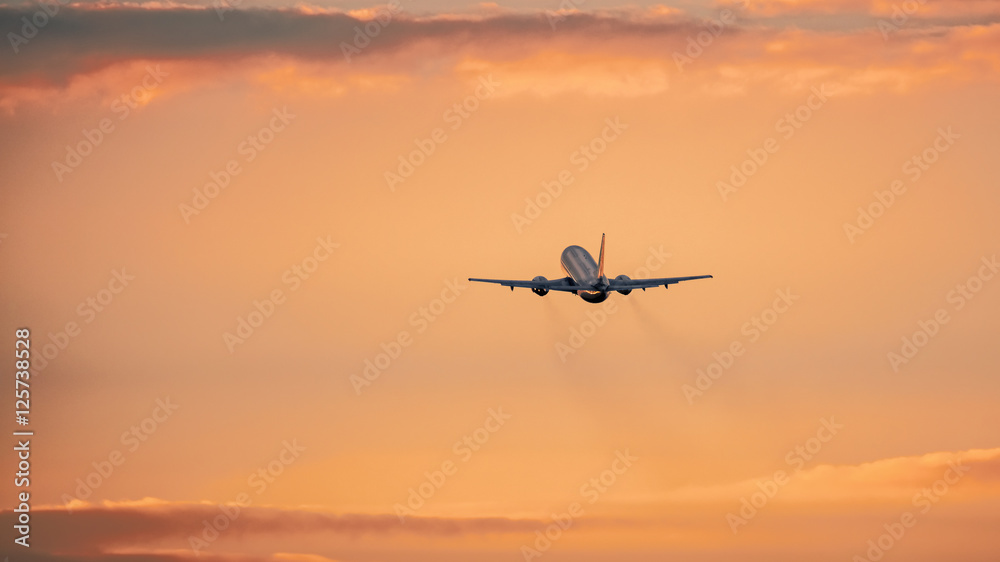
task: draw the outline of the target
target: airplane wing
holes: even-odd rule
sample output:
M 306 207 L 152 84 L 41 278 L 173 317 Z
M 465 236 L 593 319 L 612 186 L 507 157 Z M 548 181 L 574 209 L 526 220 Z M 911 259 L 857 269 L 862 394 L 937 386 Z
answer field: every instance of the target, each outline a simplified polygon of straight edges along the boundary
M 581 290 L 586 291 L 594 290 L 593 288 L 576 285 L 571 276 L 559 279 L 539 281 L 501 280 L 487 279 L 469 278 L 469 281 L 478 282 L 493 283 L 509 287 L 513 290 L 514 287 L 536 289 L 546 289 L 556 291 L 564 291 L 569 292 Z
M 643 289 L 663 286 L 669 289 L 669 285 L 689 280 L 712 278 L 712 275 L 703 275 L 699 276 L 678 277 L 670 278 L 640 279 L 620 280 L 610 279 L 609 284 L 608 291 L 623 289 Z

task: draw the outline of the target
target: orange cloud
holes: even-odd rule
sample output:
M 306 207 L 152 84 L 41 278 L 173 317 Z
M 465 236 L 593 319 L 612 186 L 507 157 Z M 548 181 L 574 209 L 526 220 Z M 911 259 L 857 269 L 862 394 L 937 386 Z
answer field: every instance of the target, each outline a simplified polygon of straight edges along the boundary
M 721 26 L 666 10 L 562 14 L 556 24 L 547 13 L 414 17 L 402 12 L 382 21 L 339 13 L 281 10 L 231 11 L 220 17 L 211 9 L 65 9 L 38 33 L 46 39 L 26 41 L 16 55 L 6 50 L 1 56 L 0 88 L 5 96 L 18 95 L 19 90 L 52 87 L 73 89 L 75 78 L 128 62 L 210 62 L 221 65 L 271 57 L 320 64 L 341 79 L 354 75 L 417 76 L 477 68 L 505 73 L 515 90 L 547 95 L 564 91 L 628 96 L 665 91 L 669 75 L 708 77 L 726 82 L 723 69 L 734 69 L 739 80 L 752 81 L 777 73 L 809 73 L 812 78 L 834 80 L 856 92 L 877 86 L 900 91 L 939 76 L 989 80 L 998 66 L 999 27 L 987 21 L 975 26 L 966 21 L 934 22 L 922 19 L 920 25 L 899 25 L 888 41 L 873 19 L 837 31 L 755 18 L 754 12 L 737 12 Z M 340 91 L 344 84 L 305 77 L 304 89 L 327 93 Z M 27 12 L 0 8 L 0 27 L 16 29 Z M 182 29 L 185 41 L 175 40 Z

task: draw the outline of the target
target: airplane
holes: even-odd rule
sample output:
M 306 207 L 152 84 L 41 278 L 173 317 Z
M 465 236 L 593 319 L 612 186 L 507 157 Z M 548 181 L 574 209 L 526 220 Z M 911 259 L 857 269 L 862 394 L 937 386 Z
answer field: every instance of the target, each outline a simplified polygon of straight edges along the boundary
M 605 301 L 612 290 L 627 296 L 634 289 L 643 289 L 661 286 L 668 288 L 672 284 L 689 280 L 712 278 L 712 275 L 647 279 L 632 279 L 625 275 L 619 275 L 610 281 L 605 274 L 605 238 L 603 233 L 599 261 L 595 263 L 590 253 L 581 246 L 573 245 L 564 249 L 561 256 L 560 263 L 567 276 L 561 279 L 549 280 L 542 276 L 536 276 L 530 281 L 504 280 L 469 278 L 469 281 L 500 284 L 512 288 L 530 288 L 536 295 L 545 296 L 550 291 L 565 291 L 579 296 L 585 301 L 591 303 L 600 303 Z

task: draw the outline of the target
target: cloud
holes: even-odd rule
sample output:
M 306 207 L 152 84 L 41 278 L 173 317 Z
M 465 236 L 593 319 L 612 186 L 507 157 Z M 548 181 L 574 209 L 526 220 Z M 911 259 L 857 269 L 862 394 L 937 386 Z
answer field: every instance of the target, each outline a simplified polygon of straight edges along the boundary
M 791 477 L 776 498 L 775 502 L 841 504 L 890 503 L 910 500 L 915 492 L 932 484 L 949 472 L 948 478 L 953 480 L 957 477 L 948 470 L 959 470 L 961 485 L 956 487 L 955 496 L 959 498 L 975 498 L 1000 497 L 1000 448 L 949 452 L 937 452 L 924 455 L 890 458 L 854 465 L 837 465 L 821 464 L 796 471 L 794 467 L 784 464 L 775 467 L 776 471 L 781 470 Z M 774 479 L 773 473 L 736 482 L 705 487 L 692 487 L 675 490 L 662 499 L 667 502 L 690 502 L 695 503 L 730 502 L 758 491 L 758 483 Z
M 747 9 L 752 13 L 774 15 L 824 13 L 833 14 L 849 12 L 874 15 L 881 17 L 901 14 L 907 17 L 934 17 L 960 19 L 966 20 L 1000 15 L 1000 5 L 994 0 L 964 0 L 960 2 L 936 2 L 928 0 L 748 0 Z
M 353 537 L 369 534 L 406 534 L 451 537 L 470 534 L 530 532 L 540 524 L 538 520 L 495 517 L 467 518 L 408 517 L 404 525 L 396 515 L 335 514 L 315 511 L 252 506 L 244 507 L 196 503 L 169 502 L 148 498 L 139 501 L 105 502 L 99 505 L 77 502 L 68 509 L 54 506 L 32 510 L 32 523 L 35 529 L 44 529 L 35 539 L 35 549 L 50 553 L 70 553 L 83 556 L 129 552 L 155 553 L 166 556 L 187 556 L 190 537 L 201 537 L 207 521 L 224 520 L 225 536 L 300 536 L 316 534 L 334 534 Z M 8 510 L 3 512 L 0 521 L 9 527 L 14 524 L 14 513 Z
M 3 83 L 65 84 L 73 75 L 96 71 L 125 59 L 156 60 L 205 60 L 232 61 L 271 53 L 307 60 L 322 60 L 337 64 L 346 64 L 342 43 L 359 46 L 364 55 L 354 55 L 360 59 L 417 48 L 441 54 L 454 47 L 500 43 L 511 47 L 517 40 L 552 41 L 556 37 L 544 14 L 502 16 L 487 18 L 411 18 L 401 15 L 388 22 L 370 27 L 378 30 L 369 37 L 361 30 L 373 21 L 360 19 L 346 14 L 310 13 L 288 10 L 240 10 L 225 13 L 222 22 L 215 10 L 181 9 L 154 10 L 125 8 L 95 10 L 63 8 L 33 38 L 18 46 L 20 52 L 3 51 L 0 79 Z M 590 41 L 668 33 L 677 26 L 660 22 L 647 23 L 574 13 L 559 25 L 564 35 Z M 0 9 L 0 29 L 19 30 L 33 12 L 25 10 Z
M 232 67 L 231 63 L 278 58 L 320 65 L 339 82 L 329 90 L 337 93 L 340 81 L 356 73 L 399 74 L 418 77 L 477 68 L 507 73 L 514 90 L 546 95 L 570 90 L 592 95 L 642 95 L 665 91 L 670 73 L 726 80 L 721 70 L 736 68 L 739 75 L 759 76 L 811 67 L 857 92 L 880 84 L 896 90 L 942 74 L 988 79 L 1000 66 L 1000 25 L 991 24 L 998 16 L 938 7 L 926 13 L 948 21 L 926 20 L 920 11 L 898 25 L 889 42 L 876 26 L 882 3 L 842 2 L 872 12 L 837 30 L 810 26 L 815 17 L 761 16 L 762 11 L 816 9 L 816 2 L 774 2 L 737 10 L 715 38 L 705 35 L 722 12 L 700 19 L 673 9 L 652 8 L 601 12 L 489 12 L 483 15 L 438 15 L 417 17 L 402 10 L 386 20 L 384 9 L 345 13 L 307 8 L 234 10 L 220 14 L 214 9 L 159 7 L 155 9 L 113 6 L 94 9 L 63 7 L 36 32 L 23 43 L 14 39 L 37 12 L 29 8 L 0 8 L 0 25 L 15 48 L 0 50 L 0 88 L 66 88 L 75 78 L 117 65 L 139 61 L 211 64 Z M 678 55 L 690 58 L 691 64 L 678 64 Z M 701 45 L 690 45 L 700 35 Z
M 202 560 L 283 560 L 324 561 L 330 559 L 302 547 L 340 539 L 356 540 L 364 536 L 397 541 L 408 537 L 453 542 L 464 538 L 507 537 L 511 543 L 520 541 L 551 522 L 546 518 L 473 517 L 467 518 L 409 516 L 404 524 L 392 514 L 339 514 L 316 510 L 249 506 L 241 508 L 203 503 L 170 502 L 148 498 L 136 501 L 95 504 L 76 503 L 70 511 L 62 507 L 43 507 L 32 510 L 33 533 L 35 560 L 64 559 L 97 560 L 185 560 L 195 557 L 190 538 L 203 538 L 206 526 L 216 520 L 222 521 L 220 539 L 196 554 Z M 769 512 L 786 513 L 782 507 L 807 506 L 810 516 L 851 513 L 867 517 L 873 505 L 897 510 L 922 489 L 933 489 L 939 479 L 951 480 L 947 492 L 949 508 L 977 512 L 979 503 L 1000 497 L 1000 447 L 884 459 L 853 465 L 819 465 L 796 472 L 782 465 L 791 475 L 790 482 L 778 491 Z M 739 499 L 757 491 L 757 483 L 773 476 L 769 474 L 734 483 L 695 488 L 680 488 L 662 497 L 611 508 L 606 514 L 588 512 L 573 525 L 588 528 L 590 533 L 613 529 L 638 531 L 662 524 L 691 536 L 707 534 L 725 536 L 730 530 L 720 522 L 725 512 L 739 506 Z M 0 524 L 13 525 L 13 512 L 3 511 Z M 299 552 L 290 552 L 281 544 L 295 544 Z M 947 472 L 957 466 L 966 468 L 960 474 Z M 52 554 L 69 558 L 46 558 Z
M 277 561 L 306 562 L 337 562 L 337 561 L 323 556 L 311 554 L 281 553 L 277 553 L 273 555 L 273 559 Z

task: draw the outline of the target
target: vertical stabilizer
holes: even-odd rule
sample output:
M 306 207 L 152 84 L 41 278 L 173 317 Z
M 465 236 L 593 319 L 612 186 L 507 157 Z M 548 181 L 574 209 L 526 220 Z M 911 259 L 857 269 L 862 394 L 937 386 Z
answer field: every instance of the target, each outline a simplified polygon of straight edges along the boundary
M 598 270 L 598 279 L 605 279 L 605 241 L 605 236 L 602 232 L 602 239 L 599 257 Z

